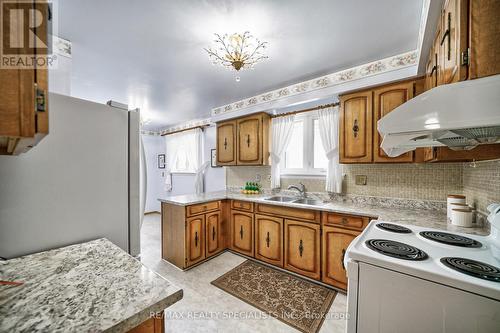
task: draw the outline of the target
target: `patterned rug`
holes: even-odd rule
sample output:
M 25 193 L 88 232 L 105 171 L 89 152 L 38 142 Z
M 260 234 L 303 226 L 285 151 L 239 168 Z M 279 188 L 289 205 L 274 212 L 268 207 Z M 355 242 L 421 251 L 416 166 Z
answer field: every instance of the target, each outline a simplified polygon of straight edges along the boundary
M 324 319 L 337 293 L 327 288 L 300 278 L 255 262 L 248 260 L 210 283 L 215 286 L 285 323 L 305 333 L 317 333 L 322 324 Z

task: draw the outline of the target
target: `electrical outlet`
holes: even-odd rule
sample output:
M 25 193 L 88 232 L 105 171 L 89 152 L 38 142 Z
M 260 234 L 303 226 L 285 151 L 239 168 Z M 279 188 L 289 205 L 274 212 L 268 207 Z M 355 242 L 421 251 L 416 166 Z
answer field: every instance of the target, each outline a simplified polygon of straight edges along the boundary
M 365 175 L 356 175 L 355 178 L 355 184 L 358 185 L 366 185 L 367 183 L 367 176 Z
M 262 178 L 260 174 L 256 174 L 255 177 L 255 182 L 260 182 Z

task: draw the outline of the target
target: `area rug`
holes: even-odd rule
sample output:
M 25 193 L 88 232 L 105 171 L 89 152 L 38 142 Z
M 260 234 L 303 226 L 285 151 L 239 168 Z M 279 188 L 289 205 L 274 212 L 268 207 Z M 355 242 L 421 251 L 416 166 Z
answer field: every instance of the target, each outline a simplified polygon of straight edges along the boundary
M 248 260 L 210 283 L 215 286 L 268 314 L 273 317 L 305 333 L 317 333 L 337 293 L 327 288 L 292 275 L 249 260 Z

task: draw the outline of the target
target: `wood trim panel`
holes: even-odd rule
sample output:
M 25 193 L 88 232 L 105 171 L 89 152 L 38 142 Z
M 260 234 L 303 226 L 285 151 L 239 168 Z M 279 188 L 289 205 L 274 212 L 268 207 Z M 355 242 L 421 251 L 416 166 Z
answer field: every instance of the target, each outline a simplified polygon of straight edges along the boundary
M 185 244 L 186 236 L 185 219 L 186 219 L 184 207 L 163 202 L 161 205 L 161 236 L 162 244 L 161 255 L 163 259 L 182 269 L 186 267 L 186 254 L 185 250 L 186 246 Z
M 262 214 L 294 219 L 305 220 L 311 222 L 320 223 L 320 211 L 314 210 L 295 208 L 286 207 L 282 206 L 261 204 L 256 204 L 255 208 L 255 212 Z
M 128 331 L 127 333 L 164 333 L 165 331 L 165 327 L 164 312 L 162 311 L 160 316 L 150 318 L 145 321 L 134 328 Z
M 194 215 L 203 214 L 212 211 L 221 209 L 220 208 L 220 201 L 212 201 L 214 202 L 210 202 L 186 206 L 186 215 L 189 217 Z
M 223 166 L 224 165 L 236 165 L 236 153 L 237 141 L 236 137 L 237 133 L 236 121 L 231 121 L 222 122 L 217 124 L 216 138 L 217 146 L 217 165 Z
M 366 227 L 370 220 L 370 218 L 366 217 L 359 216 L 334 213 L 322 212 L 322 224 L 324 225 L 339 226 L 345 228 L 358 230 L 362 230 Z
M 254 210 L 254 206 L 253 202 L 250 202 L 238 200 L 231 200 L 231 208 L 243 211 L 253 212 Z

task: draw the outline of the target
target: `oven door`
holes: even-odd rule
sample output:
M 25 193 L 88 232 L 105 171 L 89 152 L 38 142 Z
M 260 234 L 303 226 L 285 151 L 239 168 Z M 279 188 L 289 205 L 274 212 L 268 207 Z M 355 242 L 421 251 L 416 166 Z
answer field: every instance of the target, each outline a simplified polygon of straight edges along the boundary
M 348 255 L 348 251 L 346 254 L 345 266 L 347 269 L 348 284 L 347 287 L 347 324 L 346 333 L 353 333 L 357 332 L 357 325 L 356 327 L 357 319 L 358 295 L 358 288 L 359 266 L 357 262 L 347 257 Z
M 500 326 L 500 302 L 495 300 L 444 285 L 365 263 L 359 261 L 356 298 L 357 303 L 356 316 L 356 330 L 348 330 L 348 332 L 369 333 L 383 332 L 432 333 L 497 333 Z M 349 288 L 351 288 L 351 277 L 349 277 Z M 352 323 L 352 317 L 347 324 Z M 349 294 L 347 299 L 351 301 Z

